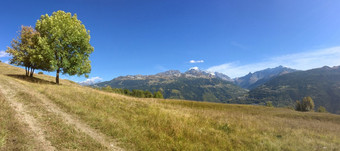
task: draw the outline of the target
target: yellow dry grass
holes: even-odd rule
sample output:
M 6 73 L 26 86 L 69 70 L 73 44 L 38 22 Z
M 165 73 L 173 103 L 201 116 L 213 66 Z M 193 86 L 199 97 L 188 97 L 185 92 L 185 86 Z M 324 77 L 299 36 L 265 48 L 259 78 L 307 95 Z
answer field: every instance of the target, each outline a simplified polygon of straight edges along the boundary
M 119 142 L 119 146 L 128 150 L 340 150 L 340 116 L 327 113 L 317 113 L 313 112 L 305 113 L 283 108 L 273 108 L 261 106 L 223 104 L 177 100 L 147 99 L 135 98 L 112 93 L 104 92 L 87 87 L 83 87 L 66 80 L 61 81 L 62 85 L 33 81 L 11 76 L 7 79 L 15 80 L 25 86 L 45 96 L 56 104 L 66 112 L 70 114 L 78 117 L 87 124 Z M 24 72 L 20 69 L 0 63 L 0 74 L 23 74 Z M 36 78 L 52 82 L 55 78 L 44 75 L 36 75 Z

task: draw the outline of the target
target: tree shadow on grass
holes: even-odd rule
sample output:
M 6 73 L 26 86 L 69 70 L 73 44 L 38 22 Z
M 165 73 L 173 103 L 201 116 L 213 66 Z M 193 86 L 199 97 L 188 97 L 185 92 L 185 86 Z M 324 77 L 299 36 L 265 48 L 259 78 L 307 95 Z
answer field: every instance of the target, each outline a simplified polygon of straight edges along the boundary
M 26 75 L 14 74 L 7 74 L 7 76 L 22 80 L 27 81 L 32 83 L 47 84 L 55 84 L 57 83 L 53 82 L 42 79 L 34 77 L 24 76 Z

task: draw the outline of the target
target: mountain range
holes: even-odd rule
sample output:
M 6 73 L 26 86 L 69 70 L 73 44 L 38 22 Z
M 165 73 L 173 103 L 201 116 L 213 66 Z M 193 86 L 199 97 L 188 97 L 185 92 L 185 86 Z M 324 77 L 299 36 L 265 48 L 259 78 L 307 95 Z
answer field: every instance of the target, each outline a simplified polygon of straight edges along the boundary
M 162 91 L 165 98 L 178 99 L 194 100 L 198 101 L 219 102 L 227 103 L 229 101 L 237 99 L 245 98 L 247 94 L 247 90 L 239 87 L 233 83 L 233 80 L 229 77 L 221 73 L 214 72 L 214 73 L 203 71 L 197 68 L 192 68 L 187 71 L 184 74 L 177 70 L 171 70 L 153 75 L 136 75 L 122 76 L 114 79 L 110 81 L 103 82 L 95 84 L 95 86 L 103 87 L 110 86 L 116 88 L 137 89 L 148 90 L 153 92 L 158 91 Z
M 297 71 L 297 70 L 281 66 L 274 68 L 269 68 L 252 73 L 250 73 L 242 77 L 232 79 L 228 76 L 222 73 L 216 72 L 210 72 L 201 70 L 196 67 L 190 68 L 187 72 L 182 73 L 178 70 L 171 70 L 163 72 L 153 75 L 135 75 L 121 76 L 116 78 L 110 81 L 129 80 L 147 80 L 154 81 L 158 79 L 168 80 L 172 79 L 173 80 L 180 77 L 185 78 L 195 78 L 214 79 L 214 78 L 225 81 L 230 82 L 242 88 L 247 89 L 252 89 L 260 85 L 277 76 Z M 115 87 L 117 85 L 110 85 L 108 81 L 104 82 L 98 82 L 97 84 L 93 83 L 79 83 L 85 85 L 95 85 L 100 86 L 109 85 Z M 120 85 L 129 89 L 130 85 Z M 147 83 L 150 84 L 152 83 Z
M 232 79 L 223 73 L 203 71 L 197 68 L 192 68 L 183 73 L 177 70 L 171 70 L 153 75 L 137 75 L 121 76 L 109 81 L 98 83 L 92 86 L 102 87 L 109 86 L 114 88 L 137 89 L 148 90 L 153 92 L 161 90 L 165 98 L 176 99 L 180 99 L 226 103 L 253 104 L 263 104 L 268 101 L 272 101 L 275 106 L 294 106 L 295 101 L 301 99 L 306 96 L 310 96 L 315 100 L 316 107 L 323 106 L 330 112 L 340 114 L 340 71 L 339 67 L 324 67 L 305 71 L 301 71 L 281 66 L 274 68 L 268 68 L 263 70 L 248 74 L 242 77 Z

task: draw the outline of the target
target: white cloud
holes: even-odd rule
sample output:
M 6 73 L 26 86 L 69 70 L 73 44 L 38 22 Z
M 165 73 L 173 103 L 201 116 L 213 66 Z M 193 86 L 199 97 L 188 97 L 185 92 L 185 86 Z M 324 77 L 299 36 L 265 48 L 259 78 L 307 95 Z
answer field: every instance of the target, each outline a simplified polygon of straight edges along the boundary
M 192 67 L 188 70 L 199 70 L 199 68 L 197 67 Z
M 99 77 L 93 77 L 91 78 L 84 80 L 86 81 L 79 82 L 80 85 L 91 85 L 102 81 L 103 79 Z
M 204 63 L 204 60 L 190 60 L 190 63 Z
M 321 67 L 326 65 L 329 66 L 336 66 L 340 65 L 340 47 L 334 47 L 313 51 L 303 52 L 274 57 L 272 58 L 268 58 L 262 61 L 249 64 L 241 64 L 236 62 L 232 62 L 219 65 L 208 68 L 208 71 L 215 71 L 223 73 L 233 78 L 243 76 L 250 72 L 253 72 L 267 68 L 272 68 L 281 65 L 295 69 L 304 70 Z
M 0 58 L 5 57 L 9 57 L 8 53 L 7 53 L 4 51 L 0 51 Z

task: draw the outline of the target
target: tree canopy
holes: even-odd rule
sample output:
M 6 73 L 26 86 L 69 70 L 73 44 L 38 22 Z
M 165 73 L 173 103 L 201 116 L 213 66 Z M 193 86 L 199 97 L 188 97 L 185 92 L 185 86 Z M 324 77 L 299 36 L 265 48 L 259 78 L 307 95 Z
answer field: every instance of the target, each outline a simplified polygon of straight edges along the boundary
M 54 13 L 50 16 L 46 14 L 41 16 L 40 20 L 36 21 L 36 30 L 40 33 L 42 49 L 52 52 L 51 67 L 56 73 L 56 83 L 59 84 L 59 73 L 73 75 L 85 75 L 86 78 L 91 71 L 91 67 L 89 57 L 94 49 L 90 44 L 90 31 L 87 30 L 80 20 L 78 20 L 76 14 L 66 13 L 60 10 Z
M 50 62 L 52 53 L 49 51 L 44 50 L 42 45 L 39 45 L 45 43 L 40 37 L 40 36 L 39 32 L 38 32 L 31 27 L 27 26 L 22 26 L 21 29 L 17 38 L 12 40 L 11 44 L 12 48 L 8 47 L 6 51 L 8 53 L 13 57 L 10 59 L 10 63 L 13 64 L 20 66 L 24 66 L 26 71 L 26 76 L 30 75 L 32 77 L 35 69 L 39 69 L 49 71 L 51 70 Z

